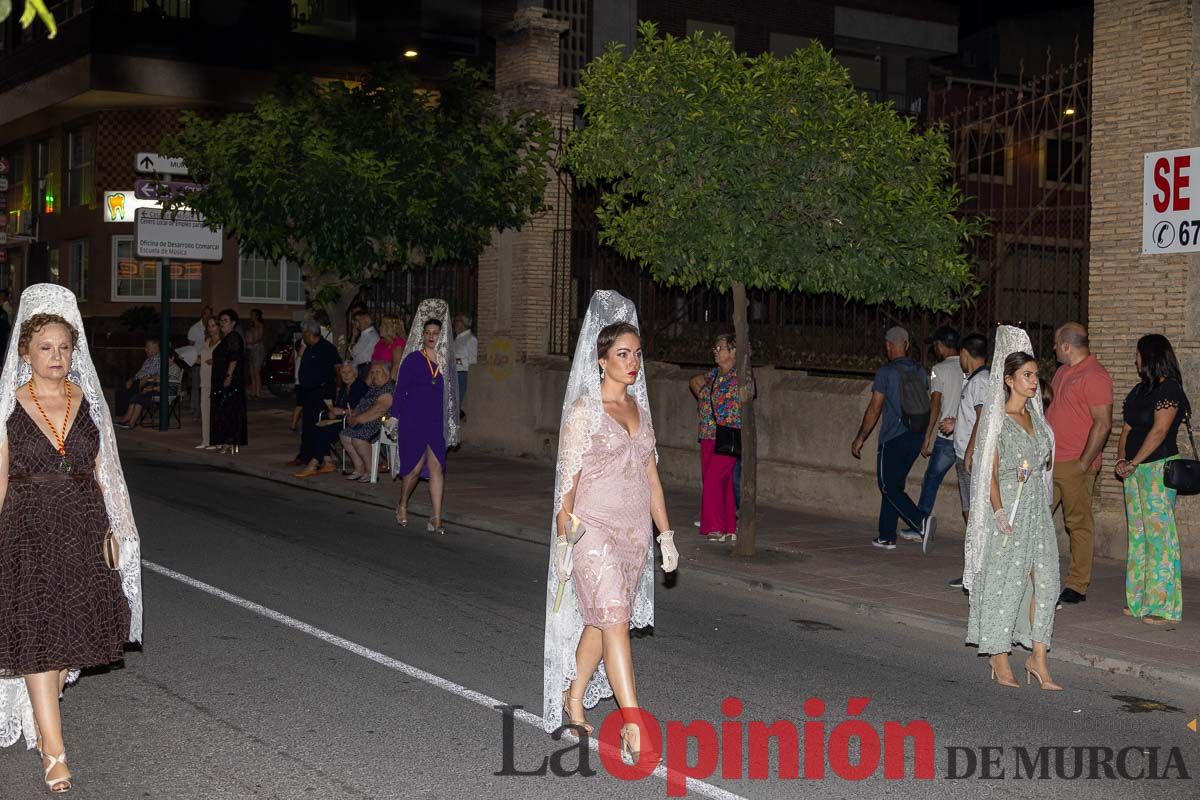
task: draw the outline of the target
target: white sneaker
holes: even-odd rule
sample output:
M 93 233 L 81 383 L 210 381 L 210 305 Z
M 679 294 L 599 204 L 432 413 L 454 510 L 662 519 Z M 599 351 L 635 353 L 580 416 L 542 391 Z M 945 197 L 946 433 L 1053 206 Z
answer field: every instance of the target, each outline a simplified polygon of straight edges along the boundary
M 924 521 L 922 525 L 922 550 L 923 554 L 928 554 L 933 550 L 934 540 L 937 524 L 936 517 L 931 514 Z
M 921 532 L 913 530 L 901 530 L 898 534 L 899 538 L 905 541 L 913 541 L 917 542 L 922 541 L 923 537 Z

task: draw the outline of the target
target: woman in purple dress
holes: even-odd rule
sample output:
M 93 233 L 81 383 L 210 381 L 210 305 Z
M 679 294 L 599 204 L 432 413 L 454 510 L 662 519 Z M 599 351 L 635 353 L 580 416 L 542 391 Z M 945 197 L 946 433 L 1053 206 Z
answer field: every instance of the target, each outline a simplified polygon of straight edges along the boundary
M 396 519 L 402 528 L 408 525 L 407 507 L 409 498 L 421 478 L 429 480 L 432 509 L 432 515 L 427 523 L 427 531 L 442 534 L 442 502 L 447 448 L 458 444 L 458 409 L 452 361 L 449 357 L 448 306 L 443 300 L 425 300 L 419 307 L 405 350 L 393 395 L 392 414 L 397 420 L 399 436 L 399 465 L 395 476 L 402 479 L 401 497 L 396 510 Z

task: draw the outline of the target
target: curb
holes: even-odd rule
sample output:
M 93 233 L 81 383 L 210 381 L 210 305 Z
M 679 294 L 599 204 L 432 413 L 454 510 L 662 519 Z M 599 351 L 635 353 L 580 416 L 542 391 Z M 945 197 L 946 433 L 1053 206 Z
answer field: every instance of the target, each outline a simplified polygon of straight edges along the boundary
M 900 624 L 963 641 L 963 626 L 960 620 L 897 609 L 880 603 L 868 602 L 783 581 L 768 581 L 711 565 L 691 561 L 689 567 L 713 576 L 736 581 L 753 589 L 769 592 L 782 592 L 818 606 Z M 390 509 L 392 504 L 381 500 L 374 492 L 349 486 L 336 488 L 294 477 L 291 473 L 280 469 L 256 469 L 233 458 L 155 442 L 138 441 L 125 443 L 133 452 L 191 455 L 191 460 L 317 493 Z M 1110 674 L 1165 681 L 1191 691 L 1200 691 L 1200 672 L 1192 672 L 1151 662 L 1141 662 L 1101 648 L 1082 649 L 1069 643 L 1058 643 L 1048 654 L 1057 661 L 1101 670 Z M 443 522 L 503 537 L 547 546 L 545 528 L 534 528 L 468 513 L 456 513 L 443 518 Z M 413 516 L 428 518 L 431 508 L 421 503 L 410 503 L 409 509 Z

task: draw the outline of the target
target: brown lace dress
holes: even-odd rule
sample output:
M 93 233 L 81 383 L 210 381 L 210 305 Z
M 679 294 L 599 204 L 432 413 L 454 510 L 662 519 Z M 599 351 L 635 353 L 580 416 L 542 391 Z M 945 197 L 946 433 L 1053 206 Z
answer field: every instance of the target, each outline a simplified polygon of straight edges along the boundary
M 119 572 L 109 570 L 103 560 L 102 543 L 109 526 L 101 488 L 92 475 L 99 447 L 99 434 L 84 399 L 66 438 L 67 458 L 72 468 L 69 473 L 58 472 L 61 456 L 18 401 L 7 423 L 9 455 L 8 487 L 0 513 L 0 676 L 14 676 L 70 668 L 83 668 L 120 661 L 130 625 L 130 611 L 122 590 Z

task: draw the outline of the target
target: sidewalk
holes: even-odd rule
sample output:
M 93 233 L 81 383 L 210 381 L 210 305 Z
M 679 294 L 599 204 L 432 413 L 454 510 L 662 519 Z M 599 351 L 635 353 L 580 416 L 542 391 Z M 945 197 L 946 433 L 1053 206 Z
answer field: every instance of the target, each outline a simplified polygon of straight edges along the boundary
M 832 606 L 963 639 L 968 605 L 965 593 L 946 585 L 962 568 L 961 538 L 942 537 L 931 555 L 921 556 L 919 546 L 901 542 L 895 551 L 880 551 L 869 544 L 875 534 L 873 522 L 759 505 L 758 556 L 752 559 L 733 558 L 729 546 L 702 541 L 692 522 L 698 518 L 699 491 L 668 486 L 667 499 L 683 570 L 700 569 L 765 590 L 788 592 L 817 605 Z M 1200 688 L 1200 625 L 1194 612 L 1178 625 L 1155 627 L 1124 617 L 1124 563 L 1097 558 L 1087 602 L 1062 608 L 1056 616 L 1052 656 L 1064 661 Z M 450 455 L 443 515 L 447 523 L 546 544 L 553 492 L 554 465 L 531 459 L 502 457 L 472 450 L 469 443 Z M 203 463 L 393 509 L 400 489 L 386 474 L 377 485 L 346 481 L 335 473 L 299 480 L 285 463 L 297 453 L 298 437 L 289 431 L 290 401 L 250 401 L 250 445 L 234 456 L 193 449 L 199 438 L 199 422 L 184 413 L 184 428 L 164 433 L 147 428 L 117 432 L 122 451 L 160 453 L 180 462 Z M 421 485 L 410 502 L 410 532 L 423 534 L 428 494 Z M 394 525 L 391 510 L 379 514 L 379 525 Z M 879 501 L 873 496 L 862 500 L 872 510 Z M 952 523 L 945 526 L 951 533 L 962 528 Z

